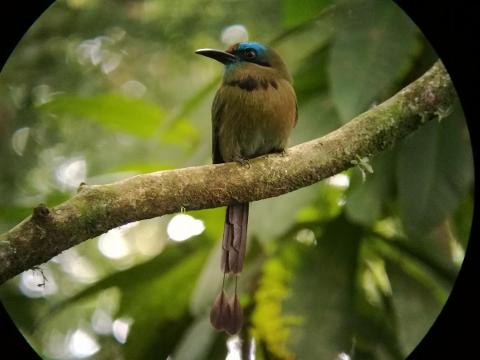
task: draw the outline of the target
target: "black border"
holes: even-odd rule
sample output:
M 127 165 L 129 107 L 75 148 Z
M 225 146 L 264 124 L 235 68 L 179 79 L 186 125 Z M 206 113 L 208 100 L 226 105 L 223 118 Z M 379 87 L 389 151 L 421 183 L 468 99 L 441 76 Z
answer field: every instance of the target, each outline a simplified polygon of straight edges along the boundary
M 7 1 L 0 7 L 0 71 L 2 70 L 5 63 L 9 56 L 25 33 L 35 21 L 55 0 L 35 0 L 31 1 L 21 0 Z M 8 315 L 4 307 L 0 301 L 0 345 L 1 351 L 0 358 L 30 359 L 37 360 L 42 358 L 33 350 Z
M 478 125 L 475 120 L 479 118 L 477 105 L 474 98 L 479 92 L 480 77 L 477 65 L 480 39 L 475 17 L 478 15 L 473 1 L 403 0 L 394 1 L 412 18 L 432 44 L 444 63 L 452 78 L 462 104 L 470 130 L 475 161 L 477 165 L 477 147 Z M 424 339 L 408 358 L 409 360 L 438 358 L 445 359 L 461 359 L 478 353 L 476 334 L 480 316 L 480 299 L 477 289 L 480 258 L 480 250 L 477 238 L 479 230 L 475 220 L 478 212 L 475 204 L 473 227 L 465 259 L 453 290 L 443 310 Z M 0 14 L 0 23 L 2 27 L 0 34 L 0 70 L 18 42 L 31 25 L 54 0 L 7 1 L 8 6 L 3 5 Z M 29 359 L 39 359 L 38 355 L 29 346 L 0 304 L 0 343 L 3 354 L 14 353 L 16 358 Z
M 1 302 L 0 303 L 0 346 L 2 354 L 5 354 L 5 358 L 7 358 L 8 354 L 15 354 L 14 356 L 8 358 L 23 359 L 35 359 L 33 360 L 41 359 L 39 355 L 33 350 L 10 318 Z
M 435 49 L 450 74 L 463 108 L 469 128 L 474 154 L 475 169 L 477 164 L 478 110 L 474 97 L 480 92 L 474 89 L 474 85 L 480 83 L 478 67 L 478 56 L 479 44 L 476 14 L 474 2 L 460 1 L 404 0 L 394 0 L 402 8 L 419 27 Z M 478 211 L 476 200 L 472 225 L 472 230 L 464 261 L 452 291 L 442 311 L 426 335 L 414 351 L 408 356 L 407 360 L 426 359 L 463 359 L 469 356 L 478 357 L 477 335 L 480 316 L 480 300 L 477 289 L 480 258 L 480 251 L 477 239 L 479 228 L 476 222 Z
M 55 0 L 38 0 L 30 1 L 22 0 L 16 1 L 6 1 L 7 4 L 1 6 L 0 13 L 0 24 L 1 28 L 0 35 L 0 70 L 3 68 L 4 64 L 17 44 L 26 32 L 35 21 Z

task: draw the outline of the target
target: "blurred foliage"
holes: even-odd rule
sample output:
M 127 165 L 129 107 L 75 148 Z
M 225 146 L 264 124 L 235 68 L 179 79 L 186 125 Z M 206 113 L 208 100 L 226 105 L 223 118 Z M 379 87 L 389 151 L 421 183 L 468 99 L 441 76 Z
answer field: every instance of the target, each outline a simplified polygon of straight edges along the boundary
M 255 202 L 251 207 L 247 263 L 239 284 L 248 320 L 240 340 L 214 332 L 208 322 L 208 311 L 220 286 L 219 243 L 225 217 L 222 208 L 191 212 L 189 228 L 203 226 L 185 242 L 174 242 L 172 215 L 135 223 L 80 244 L 34 270 L 23 273 L 0 288 L 0 297 L 23 334 L 45 359 L 89 358 L 102 359 L 226 359 L 253 351 L 259 359 L 403 359 L 416 346 L 432 324 L 446 300 L 456 278 L 468 241 L 473 209 L 473 166 L 469 136 L 459 104 L 376 158 L 368 160 L 373 172 L 364 174 L 358 167 L 315 185 L 277 198 Z M 147 172 L 210 163 L 210 105 L 222 71 L 221 66 L 192 54 L 199 47 L 227 47 L 220 40 L 234 39 L 230 25 L 243 24 L 252 39 L 273 44 L 283 56 L 293 75 L 299 102 L 299 122 L 292 136 L 292 145 L 323 135 L 386 99 L 427 70 L 437 57 L 419 30 L 393 2 L 381 0 L 295 1 L 290 0 L 244 1 L 184 0 L 58 0 L 29 30 L 2 71 L 0 89 L 0 231 L 6 231 L 28 215 L 32 207 L 41 201 L 53 206 L 72 196 L 79 182 L 104 183 Z
M 399 10 L 395 5 L 385 1 L 354 1 L 342 4 L 336 12 L 336 25 L 338 29 L 335 35 L 335 40 L 330 53 L 330 61 L 327 67 L 330 79 L 332 100 L 335 104 L 342 122 L 347 122 L 360 111 L 386 99 L 399 79 L 405 76 L 410 69 L 413 61 L 420 48 L 418 31 L 411 23 L 408 17 L 399 15 Z M 369 21 L 373 14 L 375 21 Z
M 77 118 L 85 118 L 95 120 L 107 127 L 142 137 L 148 137 L 152 136 L 164 117 L 164 111 L 159 107 L 138 99 L 134 99 L 114 94 L 101 94 L 90 98 L 66 96 L 59 96 L 46 103 L 41 106 L 41 110 L 57 114 L 59 116 L 71 116 Z M 141 121 L 135 121 L 135 119 L 141 119 Z

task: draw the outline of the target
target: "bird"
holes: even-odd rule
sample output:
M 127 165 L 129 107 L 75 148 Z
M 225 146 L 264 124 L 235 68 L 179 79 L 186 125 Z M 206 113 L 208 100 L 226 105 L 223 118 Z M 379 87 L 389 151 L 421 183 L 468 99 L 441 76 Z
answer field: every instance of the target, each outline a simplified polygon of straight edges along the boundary
M 293 80 L 283 60 L 275 50 L 258 42 L 246 41 L 230 45 L 225 51 L 214 49 L 199 49 L 194 52 L 215 60 L 224 65 L 223 80 L 215 95 L 212 105 L 212 159 L 214 164 L 233 162 L 247 164 L 250 159 L 270 153 L 284 153 L 291 133 L 297 122 L 298 116 L 297 98 L 293 86 Z M 237 275 L 242 271 L 246 249 L 249 203 L 227 205 L 222 243 L 221 269 L 223 273 L 222 289 L 214 302 L 210 314 L 210 322 L 215 329 L 232 334 L 238 333 L 243 326 L 243 311 L 240 305 L 237 293 Z M 228 273 L 235 277 L 235 291 L 233 297 L 228 298 L 224 291 L 225 277 Z

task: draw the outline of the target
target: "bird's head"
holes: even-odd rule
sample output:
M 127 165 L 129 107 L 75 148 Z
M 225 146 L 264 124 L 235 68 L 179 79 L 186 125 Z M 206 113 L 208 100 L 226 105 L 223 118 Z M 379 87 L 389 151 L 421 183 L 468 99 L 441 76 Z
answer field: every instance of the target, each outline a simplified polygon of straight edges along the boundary
M 291 80 L 290 76 L 282 59 L 275 50 L 257 42 L 242 42 L 229 46 L 225 51 L 214 49 L 202 49 L 196 50 L 197 54 L 209 57 L 218 61 L 225 65 L 225 69 L 227 72 L 238 68 L 239 66 L 249 64 L 255 64 L 256 66 L 277 71 L 279 75 L 290 81 Z

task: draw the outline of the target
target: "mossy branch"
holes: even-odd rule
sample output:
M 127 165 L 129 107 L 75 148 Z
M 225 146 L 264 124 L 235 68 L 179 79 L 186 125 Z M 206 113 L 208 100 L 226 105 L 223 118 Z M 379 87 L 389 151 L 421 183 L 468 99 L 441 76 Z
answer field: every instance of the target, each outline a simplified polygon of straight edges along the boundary
M 0 235 L 0 283 L 22 272 L 46 261 L 63 251 L 83 241 L 99 235 L 113 228 L 131 222 L 177 212 L 183 207 L 188 210 L 211 208 L 232 204 L 259 200 L 284 194 L 312 184 L 352 167 L 359 158 L 370 157 L 388 148 L 426 122 L 445 113 L 452 105 L 456 96 L 450 79 L 442 63 L 438 62 L 420 78 L 383 103 L 358 116 L 337 130 L 323 137 L 292 147 L 283 155 L 277 154 L 264 156 L 251 160 L 247 166 L 231 163 L 193 167 L 141 175 L 107 185 L 81 185 L 77 194 L 69 200 L 51 209 L 39 204 L 30 216 L 8 232 Z

